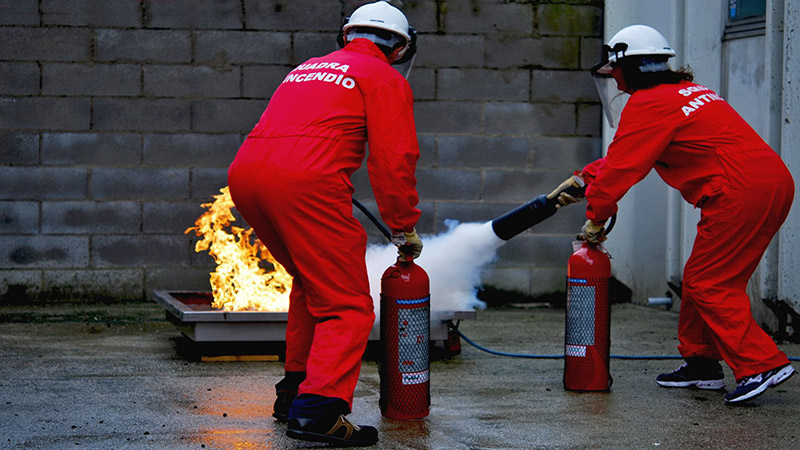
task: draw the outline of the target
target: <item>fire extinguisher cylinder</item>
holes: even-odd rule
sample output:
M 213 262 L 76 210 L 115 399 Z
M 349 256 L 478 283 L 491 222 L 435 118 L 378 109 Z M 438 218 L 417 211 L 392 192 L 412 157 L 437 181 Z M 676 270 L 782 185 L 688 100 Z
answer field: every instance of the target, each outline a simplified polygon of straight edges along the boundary
M 530 201 L 492 220 L 492 228 L 494 232 L 500 239 L 507 240 L 534 226 L 555 214 L 558 210 L 557 206 L 558 202 L 557 198 L 548 198 L 544 194 L 536 197 Z M 570 187 L 563 191 L 575 197 L 584 195 L 585 187 Z
M 382 415 L 392 419 L 409 420 L 425 418 L 428 414 L 430 407 L 430 367 L 429 351 L 430 329 L 430 287 L 428 274 L 408 257 L 400 257 L 395 264 L 386 269 L 381 280 L 380 325 L 380 339 L 383 352 L 380 364 L 380 407 Z
M 565 337 L 565 361 L 563 381 L 565 390 L 582 391 L 606 391 L 610 388 L 612 380 L 609 369 L 610 347 L 610 316 L 609 283 L 611 276 L 611 267 L 609 255 L 597 245 L 584 241 L 579 249 L 575 251 L 568 261 Z

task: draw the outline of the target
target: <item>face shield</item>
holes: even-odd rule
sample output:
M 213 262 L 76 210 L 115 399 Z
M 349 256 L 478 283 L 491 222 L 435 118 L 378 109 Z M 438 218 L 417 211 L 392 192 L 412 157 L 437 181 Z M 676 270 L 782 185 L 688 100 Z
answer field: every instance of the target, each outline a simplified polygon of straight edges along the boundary
M 623 109 L 630 95 L 619 89 L 616 80 L 609 74 L 606 75 L 593 73 L 593 79 L 599 95 L 605 116 L 611 128 L 616 128 Z
M 605 116 L 611 128 L 616 128 L 622 111 L 630 95 L 619 89 L 616 81 L 612 75 L 612 69 L 618 58 L 622 58 L 627 47 L 625 43 L 621 43 L 616 45 L 612 48 L 606 45 L 603 46 L 603 54 L 602 61 L 596 65 L 591 70 L 591 74 L 599 95 Z
M 404 78 L 408 80 L 409 76 L 411 70 L 415 59 L 415 55 L 412 55 L 406 62 L 400 63 L 392 63 L 392 67 L 398 71 Z
M 413 27 L 409 26 L 409 31 L 410 39 L 404 50 L 398 55 L 398 59 L 392 63 L 392 67 L 396 69 L 404 78 L 408 79 L 415 60 L 417 48 L 416 44 L 417 34 Z

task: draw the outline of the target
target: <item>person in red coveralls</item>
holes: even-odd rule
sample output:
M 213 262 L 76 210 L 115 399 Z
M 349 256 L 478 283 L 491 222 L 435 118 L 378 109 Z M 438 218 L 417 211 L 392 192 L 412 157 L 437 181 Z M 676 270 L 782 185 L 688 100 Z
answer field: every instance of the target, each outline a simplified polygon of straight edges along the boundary
M 381 217 L 392 230 L 393 242 L 405 253 L 418 258 L 423 246 L 414 228 L 420 216 L 415 174 L 419 151 L 413 115 L 413 95 L 407 80 L 392 64 L 409 65 L 415 51 L 415 33 L 402 12 L 382 0 L 357 8 L 344 26 L 339 39 L 344 48 L 324 56 L 310 59 L 290 72 L 275 92 L 261 118 L 239 150 L 229 169 L 228 182 L 235 206 L 279 263 L 293 276 L 286 340 L 285 378 L 276 385 L 277 395 L 273 415 L 280 421 L 288 421 L 287 435 L 293 438 L 330 443 L 339 446 L 359 446 L 377 443 L 378 433 L 374 427 L 352 425 L 344 416 L 350 413 L 362 358 L 375 319 L 365 263 L 367 237 L 363 228 L 353 215 L 351 175 L 361 166 L 368 145 L 367 169 Z
M 606 156 L 586 166 L 579 174 L 586 183 L 587 220 L 582 229 L 583 238 L 592 242 L 604 241 L 604 224 L 617 210 L 617 203 L 632 186 L 640 181 L 654 168 L 666 183 L 680 192 L 685 200 L 701 210 L 694 246 L 684 269 L 678 335 L 680 343 L 678 348 L 686 362 L 673 372 L 659 375 L 656 380 L 661 387 L 725 388 L 724 375 L 718 360 L 725 360 L 737 379 L 737 388 L 724 396 L 725 403 L 734 404 L 750 400 L 795 374 L 787 357 L 753 319 L 746 286 L 771 240 L 787 216 L 794 197 L 794 181 L 783 161 L 734 110 L 727 102 L 709 88 L 693 83 L 693 74 L 687 70 L 671 71 L 667 60 L 675 54 L 664 37 L 652 27 L 633 25 L 620 30 L 604 48 L 604 60 L 593 69 L 606 115 L 613 128 L 620 108 L 619 125 Z M 571 177 L 552 193 L 565 205 L 577 199 L 559 193 L 564 187 L 575 183 Z M 603 85 L 613 88 L 614 94 L 630 94 L 622 110 Z

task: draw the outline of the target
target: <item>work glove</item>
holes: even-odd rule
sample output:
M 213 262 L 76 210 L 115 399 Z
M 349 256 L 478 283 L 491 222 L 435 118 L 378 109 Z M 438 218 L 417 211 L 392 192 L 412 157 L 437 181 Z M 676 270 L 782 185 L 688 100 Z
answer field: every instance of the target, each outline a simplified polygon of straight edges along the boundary
M 606 240 L 604 224 L 595 224 L 592 220 L 588 219 L 585 223 L 581 230 L 582 236 L 584 240 L 593 243 L 597 244 L 602 242 Z
M 423 245 L 415 229 L 410 232 L 396 231 L 392 231 L 392 243 L 398 247 L 398 254 L 401 256 L 410 256 L 414 259 L 418 258 L 422 252 Z
M 556 208 L 579 202 L 583 196 L 581 195 L 577 197 L 569 194 L 564 191 L 571 187 L 578 188 L 582 188 L 586 186 L 582 178 L 577 175 L 573 175 L 560 184 L 554 191 L 547 195 L 547 199 L 557 199 L 558 203 L 556 204 Z

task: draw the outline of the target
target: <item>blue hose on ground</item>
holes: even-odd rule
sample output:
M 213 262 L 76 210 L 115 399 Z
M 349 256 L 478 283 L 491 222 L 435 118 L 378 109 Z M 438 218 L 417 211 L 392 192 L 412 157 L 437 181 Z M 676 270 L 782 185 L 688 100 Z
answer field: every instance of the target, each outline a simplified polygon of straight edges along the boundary
M 510 353 L 492 350 L 482 346 L 476 343 L 463 334 L 458 328 L 453 329 L 458 333 L 461 338 L 474 347 L 488 353 L 500 356 L 523 358 L 540 359 L 563 359 L 565 355 L 543 354 L 526 354 Z
M 473 341 L 465 335 L 457 328 L 453 328 L 467 343 L 480 350 L 492 354 L 500 356 L 533 359 L 564 359 L 564 354 L 524 354 L 503 352 L 489 349 L 478 344 Z M 684 359 L 679 355 L 660 355 L 644 356 L 622 355 L 612 355 L 609 356 L 614 359 L 637 360 L 661 360 Z M 799 357 L 789 357 L 789 361 L 800 361 Z

